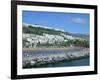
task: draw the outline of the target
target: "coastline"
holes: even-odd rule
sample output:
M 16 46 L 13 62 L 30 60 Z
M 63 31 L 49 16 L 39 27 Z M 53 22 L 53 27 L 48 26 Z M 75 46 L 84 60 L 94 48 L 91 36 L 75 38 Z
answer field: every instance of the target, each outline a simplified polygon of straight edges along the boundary
M 63 47 L 63 48 L 23 48 L 22 50 L 24 51 L 35 51 L 35 50 L 71 50 L 71 49 L 83 49 L 83 48 L 85 49 L 84 47 Z M 87 48 L 86 49 L 87 49 Z
M 89 56 L 83 56 L 83 57 L 73 58 L 73 59 L 67 60 L 67 59 L 61 61 L 56 61 L 56 62 L 49 62 L 44 64 L 38 64 L 38 65 L 28 65 L 28 66 L 23 66 L 23 69 L 32 69 L 32 68 L 49 68 L 53 66 L 48 66 L 48 65 L 56 65 L 56 64 L 65 63 L 66 62 L 67 63 L 67 62 L 72 62 L 77 60 L 78 61 L 78 60 L 86 59 L 89 58 Z M 60 66 L 54 66 L 54 67 L 60 67 Z M 68 67 L 68 66 L 63 66 L 63 67 Z M 77 66 L 77 65 L 73 65 L 73 66 Z M 70 65 L 70 64 L 69 65 Z M 80 65 L 81 66 L 81 65 Z M 85 65 L 84 65 L 85 66 Z M 71 66 L 70 67 L 71 67 Z
M 88 56 L 89 58 L 89 48 L 77 47 L 70 47 L 66 48 L 30 48 L 26 49 L 24 48 L 23 50 L 23 67 L 27 66 L 25 67 L 33 66 L 37 66 L 49 64 L 53 64 L 58 62 L 67 61 L 80 59 Z M 38 50 L 38 53 L 35 53 L 35 50 L 37 52 Z M 26 56 L 24 56 L 25 55 L 26 53 Z M 55 52 L 56 50 L 56 54 Z M 60 55 L 59 53 L 60 51 Z M 44 53 L 41 53 L 42 52 Z

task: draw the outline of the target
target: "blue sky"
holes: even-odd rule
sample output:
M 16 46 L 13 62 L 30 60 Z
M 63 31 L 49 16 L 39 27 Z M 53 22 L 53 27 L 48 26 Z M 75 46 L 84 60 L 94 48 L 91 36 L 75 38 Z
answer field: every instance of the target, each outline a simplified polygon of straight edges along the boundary
M 38 24 L 44 26 L 49 26 L 55 28 L 61 29 L 68 32 L 74 33 L 85 34 L 89 34 L 89 27 L 90 29 L 89 25 L 90 27 L 89 21 L 90 23 L 90 18 L 89 14 L 83 13 L 68 13 L 54 12 L 42 12 L 28 11 L 23 11 L 22 16 L 22 21 L 23 23 L 32 24 Z

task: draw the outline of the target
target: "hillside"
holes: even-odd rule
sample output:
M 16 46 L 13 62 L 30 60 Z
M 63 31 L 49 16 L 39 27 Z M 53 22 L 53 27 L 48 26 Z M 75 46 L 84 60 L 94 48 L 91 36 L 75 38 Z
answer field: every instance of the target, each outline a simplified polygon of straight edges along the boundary
M 67 32 L 66 32 L 63 30 L 50 28 L 43 26 L 42 27 L 39 25 L 23 25 L 23 47 L 28 47 L 29 49 L 29 47 L 33 48 L 40 47 L 62 47 L 73 46 L 88 47 L 89 47 L 89 37 L 88 35 L 78 34 L 74 34 Z
M 48 29 L 46 28 L 33 26 L 29 25 L 28 27 L 24 27 L 23 25 L 23 33 L 27 33 L 32 34 L 42 35 L 43 33 L 55 35 L 60 35 L 62 33 L 66 34 L 67 36 L 67 34 L 70 35 L 70 33 L 61 31 L 60 30 Z
M 68 32 L 63 31 L 59 29 L 59 30 L 52 29 L 40 27 L 38 25 L 38 27 L 34 25 L 33 26 L 31 25 L 28 26 L 27 24 L 27 26 L 23 25 L 23 33 L 33 34 L 42 35 L 43 35 L 43 33 L 55 35 L 60 35 L 62 33 L 66 35 L 69 35 L 74 37 L 78 37 L 82 38 L 89 39 L 89 35 L 83 34 L 75 34 Z

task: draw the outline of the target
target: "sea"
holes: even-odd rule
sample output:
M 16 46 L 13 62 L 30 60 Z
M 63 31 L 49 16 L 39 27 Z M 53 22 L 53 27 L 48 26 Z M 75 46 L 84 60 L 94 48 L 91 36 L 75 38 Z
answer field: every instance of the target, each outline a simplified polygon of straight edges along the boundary
M 90 57 L 86 57 L 84 58 L 76 60 L 66 61 L 64 61 L 52 64 L 48 64 L 35 67 L 33 68 L 45 68 L 48 67 L 46 68 L 53 67 L 68 67 L 79 66 L 77 67 L 82 66 L 89 66 L 89 61 L 90 63 L 89 58 Z M 32 68 L 32 67 L 31 66 L 31 68 Z

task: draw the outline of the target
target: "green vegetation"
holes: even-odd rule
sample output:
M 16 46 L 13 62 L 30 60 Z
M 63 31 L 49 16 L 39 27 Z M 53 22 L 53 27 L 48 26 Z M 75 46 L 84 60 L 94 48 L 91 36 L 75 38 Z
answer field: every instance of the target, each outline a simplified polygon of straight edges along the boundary
M 77 39 L 73 41 L 73 44 L 76 46 L 85 47 L 89 47 L 89 41 L 87 40 L 81 40 Z
M 43 33 L 55 35 L 60 35 L 61 33 L 68 34 L 70 33 L 66 32 L 59 31 L 52 29 L 48 29 L 40 27 L 36 27 L 29 25 L 31 26 L 25 27 L 23 27 L 23 33 L 33 34 L 42 35 L 43 35 Z

